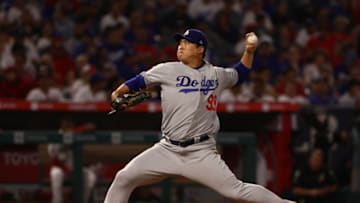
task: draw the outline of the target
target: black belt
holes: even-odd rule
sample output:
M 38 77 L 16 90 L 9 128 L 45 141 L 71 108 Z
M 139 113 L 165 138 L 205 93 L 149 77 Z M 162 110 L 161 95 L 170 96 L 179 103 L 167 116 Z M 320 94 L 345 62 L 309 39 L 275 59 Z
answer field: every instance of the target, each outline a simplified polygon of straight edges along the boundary
M 202 136 L 198 136 L 184 141 L 178 141 L 170 139 L 166 136 L 164 136 L 165 140 L 166 140 L 172 144 L 175 145 L 183 147 L 186 147 L 196 143 L 198 143 L 208 140 L 210 137 L 207 135 L 200 135 Z

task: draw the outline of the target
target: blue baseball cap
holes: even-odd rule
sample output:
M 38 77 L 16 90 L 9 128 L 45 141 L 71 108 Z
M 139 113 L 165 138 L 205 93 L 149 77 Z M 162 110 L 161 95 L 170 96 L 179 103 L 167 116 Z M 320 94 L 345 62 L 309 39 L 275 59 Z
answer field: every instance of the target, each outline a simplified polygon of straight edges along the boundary
M 184 34 L 180 34 L 178 33 L 174 35 L 175 40 L 179 42 L 181 39 L 185 39 L 190 42 L 196 44 L 200 46 L 203 46 L 206 51 L 208 43 L 206 35 L 201 31 L 197 29 L 189 29 L 185 31 Z

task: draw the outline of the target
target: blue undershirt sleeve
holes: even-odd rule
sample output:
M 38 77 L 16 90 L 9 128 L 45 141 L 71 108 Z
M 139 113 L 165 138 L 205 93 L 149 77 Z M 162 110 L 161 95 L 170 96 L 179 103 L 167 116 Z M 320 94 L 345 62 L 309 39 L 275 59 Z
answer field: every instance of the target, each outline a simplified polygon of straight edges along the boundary
M 124 82 L 124 84 L 128 86 L 130 92 L 135 92 L 145 88 L 146 86 L 145 81 L 143 76 L 139 75 L 136 76 Z
M 242 84 L 241 83 L 249 78 L 250 69 L 245 66 L 242 62 L 238 62 L 238 63 L 234 65 L 235 70 L 238 72 L 238 83 L 237 81 L 236 85 Z

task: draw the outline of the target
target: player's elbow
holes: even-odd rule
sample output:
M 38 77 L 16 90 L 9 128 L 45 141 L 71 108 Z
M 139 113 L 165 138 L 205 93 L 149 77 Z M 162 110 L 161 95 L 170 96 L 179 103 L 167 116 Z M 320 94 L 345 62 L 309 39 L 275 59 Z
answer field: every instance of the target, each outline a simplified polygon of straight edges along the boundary
M 115 100 L 117 96 L 116 90 L 112 92 L 111 95 L 111 101 Z
M 124 83 L 122 84 L 115 90 L 111 93 L 111 101 L 115 100 L 118 96 L 126 93 L 129 92 L 129 87 Z

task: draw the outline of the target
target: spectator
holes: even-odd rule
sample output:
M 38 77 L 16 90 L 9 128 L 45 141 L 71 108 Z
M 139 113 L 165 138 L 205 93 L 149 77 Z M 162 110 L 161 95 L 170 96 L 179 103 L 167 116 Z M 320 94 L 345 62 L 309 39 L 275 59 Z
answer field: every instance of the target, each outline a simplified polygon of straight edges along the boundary
M 351 0 L 339 0 L 331 6 L 333 15 L 338 16 L 340 15 L 348 18 L 351 17 Z
M 188 8 L 188 14 L 193 20 L 202 19 L 209 23 L 212 22 L 217 12 L 223 8 L 224 6 L 224 4 L 222 0 L 192 0 L 189 5 Z
M 281 93 L 280 94 L 277 99 L 278 102 L 286 102 L 298 104 L 303 105 L 308 105 L 309 103 L 309 102 L 306 97 L 302 94 L 297 94 L 297 84 L 296 82 L 288 81 L 284 83 L 284 91 Z
M 128 30 L 124 30 L 124 37 L 126 42 L 130 44 L 134 43 L 136 41 L 135 36 L 135 30 L 145 26 L 144 18 L 145 14 L 144 15 L 144 10 L 136 10 L 131 13 L 129 18 L 131 26 Z M 121 25 L 120 26 L 121 28 Z
M 348 91 L 343 95 L 339 98 L 339 104 L 350 107 L 354 107 L 356 103 L 360 101 L 360 81 L 355 80 L 351 80 L 348 85 Z
M 17 34 L 22 34 L 27 36 L 31 39 L 30 35 L 31 36 L 35 35 L 40 28 L 41 23 L 40 18 L 41 13 L 40 12 L 40 8 L 36 0 L 22 1 L 23 0 L 19 1 L 22 5 L 17 8 L 21 9 L 21 15 L 19 15 L 17 21 L 10 24 L 15 27 L 14 28 L 14 32 L 16 30 Z
M 61 87 L 64 85 L 65 79 L 68 73 L 69 72 L 74 70 L 74 66 L 73 61 L 71 57 L 67 52 L 64 46 L 64 42 L 62 39 L 58 38 L 53 38 L 49 52 L 52 57 L 51 57 L 55 75 L 54 76 L 55 81 L 57 85 Z
M 74 22 L 72 18 L 69 18 L 64 8 L 59 4 L 55 7 L 54 15 L 53 13 L 53 19 L 54 31 L 57 37 L 58 37 L 65 41 L 69 40 L 72 36 L 73 34 Z
M 100 69 L 103 65 L 103 64 L 107 62 L 107 58 L 105 50 L 101 49 L 101 46 L 97 35 L 93 35 L 89 33 L 86 34 L 83 34 L 79 36 L 81 38 L 77 39 L 76 38 L 76 43 L 73 44 L 74 47 L 71 51 L 71 56 L 76 59 L 79 55 L 87 55 L 89 62 Z
M 283 0 L 276 3 L 275 1 L 267 1 L 276 5 L 272 5 L 276 8 L 273 9 L 276 10 L 272 13 L 270 12 L 266 12 L 272 17 L 272 20 L 275 26 L 284 25 L 289 23 L 292 21 L 293 17 L 292 18 L 293 13 L 291 13 L 291 9 L 289 8 L 288 1 L 285 1 Z
M 39 60 L 34 61 L 35 69 L 35 79 L 37 79 L 41 77 L 45 77 L 49 76 L 53 77 L 55 74 L 53 64 L 52 57 L 50 54 L 46 53 L 41 56 Z
M 337 103 L 335 96 L 334 96 L 327 79 L 323 78 L 318 78 L 320 79 L 315 79 L 311 85 L 311 91 L 309 96 L 308 97 L 309 100 L 311 104 L 316 105 L 333 105 Z
M 303 48 L 306 47 L 307 44 L 310 38 L 313 38 L 313 35 L 317 34 L 317 30 L 315 22 L 311 18 L 307 18 L 305 21 L 304 26 L 303 24 L 297 32 L 295 41 L 297 45 L 298 45 Z
M 77 92 L 73 97 L 72 101 L 77 102 L 102 102 L 107 100 L 107 96 L 105 90 L 105 84 L 104 77 L 100 74 L 95 74 L 91 76 L 89 85 L 84 86 L 80 89 Z
M 323 52 L 331 58 L 328 59 L 332 60 L 334 56 L 337 40 L 344 40 L 346 39 L 342 36 L 338 38 L 333 36 L 335 36 L 336 35 L 332 35 L 331 30 L 332 26 L 330 22 L 330 9 L 324 6 L 319 9 L 319 10 L 316 17 L 317 25 L 319 29 L 317 34 L 316 35 L 312 35 L 308 42 L 306 46 L 306 50 L 309 55 L 311 56 L 314 52 L 321 51 Z
M 281 73 L 277 54 L 276 53 L 272 38 L 271 37 L 263 36 L 264 37 L 260 37 L 256 55 L 255 54 L 253 66 L 255 70 L 259 68 L 266 67 L 271 71 L 271 78 L 275 80 L 277 79 L 277 78 Z
M 228 12 L 224 10 L 220 10 L 215 16 L 213 26 L 216 33 L 221 37 L 228 43 L 232 44 L 237 42 L 240 35 L 237 28 L 232 24 L 231 19 L 232 18 L 231 13 L 226 13 Z
M 18 73 L 24 76 L 25 77 L 26 76 L 29 80 L 33 80 L 35 76 L 35 72 L 33 63 L 38 57 L 36 49 L 34 45 L 30 39 L 26 37 L 22 34 L 18 34 L 11 38 L 9 42 L 9 48 L 8 46 L 10 52 L 8 56 L 8 54 L 4 54 L 4 57 L 8 57 L 8 58 L 4 60 L 8 63 L 8 67 L 10 67 L 11 66 L 16 68 Z M 5 46 L 5 52 L 7 51 Z
M 12 42 L 13 40 L 11 36 L 8 32 L 8 28 L 5 26 L 1 26 L 0 29 L 0 73 L 5 69 L 8 67 L 13 65 L 13 59 L 11 51 Z
M 242 92 L 238 98 L 239 101 L 246 102 L 275 102 L 275 98 L 270 94 L 266 92 L 266 87 L 267 85 L 263 78 L 259 77 L 255 77 L 252 81 L 251 83 L 251 87 L 249 92 Z
M 171 5 L 167 10 L 162 13 L 161 12 L 160 19 L 161 25 L 165 25 L 161 27 L 163 33 L 173 33 L 173 31 L 180 30 L 187 26 L 191 27 L 194 25 L 194 21 L 187 15 L 188 4 L 186 1 L 180 0 L 181 1 L 176 1 L 176 5 Z
M 237 86 L 235 86 L 229 89 L 225 89 L 222 93 L 219 99 L 219 102 L 237 102 L 241 91 L 241 88 Z
M 37 51 L 41 54 L 43 53 L 50 48 L 52 42 L 52 38 L 54 37 L 54 29 L 51 21 L 45 21 L 43 24 L 43 28 L 41 32 L 41 34 L 38 40 L 37 41 L 36 45 Z
M 32 83 L 28 83 L 30 82 L 19 75 L 14 67 L 11 67 L 6 69 L 4 75 L 4 79 L 0 81 L 0 98 L 15 99 L 25 99 L 25 97 L 29 90 L 31 89 Z
M 41 76 L 37 81 L 38 86 L 30 90 L 30 91 L 26 97 L 27 102 L 28 101 L 45 102 L 45 101 L 50 102 L 60 102 L 64 101 L 64 99 L 62 91 L 58 88 L 54 86 L 54 82 L 52 77 L 48 75 L 44 76 Z
M 331 146 L 333 143 L 335 134 L 338 129 L 338 121 L 334 115 L 330 113 L 325 109 L 324 109 L 320 107 L 314 110 L 314 112 L 308 120 L 309 124 L 309 134 L 310 136 L 308 141 L 310 144 L 310 149 L 319 148 L 327 155 Z M 327 157 L 324 158 L 327 160 Z
M 107 14 L 102 17 L 100 24 L 100 28 L 101 32 L 107 31 L 106 30 L 107 28 L 115 26 L 120 24 L 120 25 L 124 27 L 125 30 L 129 28 L 130 25 L 129 22 L 128 18 L 125 16 L 125 12 L 129 3 L 128 0 L 124 0 L 120 1 L 113 1 L 112 5 L 110 6 L 110 10 Z
M 266 94 L 267 94 L 271 95 L 276 96 L 274 87 L 273 87 L 271 79 L 271 71 L 266 67 L 260 67 L 255 71 L 254 72 L 254 77 L 258 77 L 262 79 L 265 83 L 266 85 L 264 90 Z
M 315 55 L 310 57 L 310 62 L 304 65 L 303 73 L 304 83 L 305 87 L 310 87 L 310 84 L 315 80 L 317 80 L 322 77 L 327 79 L 327 81 L 329 85 L 333 85 L 334 83 L 333 73 L 333 69 L 329 61 L 328 55 L 324 52 L 320 51 L 315 53 Z
M 68 76 L 66 79 L 66 83 L 64 89 L 64 93 L 66 96 L 67 100 L 72 100 L 74 97 L 79 91 L 81 89 L 89 85 L 89 82 L 92 75 L 96 74 L 97 71 L 95 67 L 90 64 L 86 55 L 79 55 L 76 59 L 75 68 L 76 66 L 75 71 L 70 71 L 67 76 Z
M 330 54 L 332 64 L 335 65 L 339 64 L 345 59 L 343 58 L 344 54 L 341 48 L 345 45 L 351 43 L 351 38 L 347 28 L 349 24 L 349 19 L 344 16 L 340 15 L 339 15 L 335 17 L 333 27 L 334 27 L 333 31 L 329 33 L 329 38 L 335 43 L 331 46 L 333 46 L 332 51 Z
M 356 63 L 349 67 L 349 76 L 351 80 L 353 80 L 360 81 L 360 61 Z
M 240 29 L 239 29 L 238 25 L 241 25 L 243 12 L 245 2 L 242 0 L 224 0 L 224 7 L 218 12 L 222 12 L 220 11 L 226 12 L 229 17 L 229 21 L 232 26 L 236 31 L 238 33 L 242 30 Z
M 64 182 L 71 174 L 73 168 L 72 165 L 73 160 L 72 155 L 71 146 L 62 144 L 48 144 L 48 153 L 51 160 L 51 164 L 49 172 L 51 185 L 52 199 L 51 203 L 63 203 L 63 193 L 62 191 Z M 78 133 L 90 131 L 94 130 L 95 128 L 94 124 L 90 123 L 79 126 L 74 126 L 74 122 L 68 118 L 62 118 L 60 125 L 59 133 Z M 83 167 L 84 179 L 84 191 L 83 195 L 84 199 L 84 203 L 88 203 L 90 199 L 92 191 L 95 185 L 96 181 L 96 174 L 88 167 Z
M 284 94 L 286 90 L 286 86 L 288 87 L 287 91 L 291 91 L 290 92 L 286 92 L 292 94 L 291 98 L 292 97 L 299 96 L 299 97 L 303 97 L 305 96 L 304 87 L 302 83 L 297 78 L 295 69 L 291 68 L 286 68 L 288 69 L 284 70 L 283 74 L 279 81 L 278 82 L 275 87 L 275 92 L 276 90 L 277 95 L 282 95 Z M 292 92 L 292 88 L 296 89 L 294 93 L 290 93 Z
M 41 14 L 39 6 L 38 6 L 36 1 L 33 0 L 29 1 L 19 0 L 15 0 L 9 9 L 8 13 L 7 14 L 7 19 L 9 23 L 15 23 L 13 24 L 21 23 L 21 19 L 25 19 L 22 17 L 26 16 L 26 18 L 30 18 L 36 21 L 39 21 L 41 17 Z
M 225 67 L 233 64 L 234 62 L 230 64 L 226 64 L 224 58 L 232 54 L 234 54 L 234 51 L 236 51 L 233 47 L 233 45 L 228 43 L 212 29 L 210 25 L 204 21 L 198 21 L 195 25 L 198 29 L 205 30 L 203 31 L 207 34 L 208 40 L 212 42 L 208 46 L 206 53 L 206 59 L 213 61 L 218 63 L 216 64 L 224 64 Z M 241 55 L 243 50 L 241 52 L 237 52 L 235 53 Z M 218 47 L 223 47 L 223 49 L 218 49 Z M 175 52 L 175 58 L 173 59 L 176 59 L 176 54 Z
M 302 71 L 303 71 L 304 63 L 302 53 L 301 54 L 302 50 L 299 46 L 295 45 L 297 44 L 293 44 L 285 50 L 287 51 L 282 54 L 284 54 L 284 58 L 282 62 L 280 64 L 282 72 L 283 71 L 285 71 L 287 69 L 292 69 L 295 71 L 294 78 L 297 82 L 301 83 L 303 87 L 301 88 L 304 88 L 304 81 Z
M 343 130 L 336 134 L 335 133 L 334 143 L 331 149 L 330 160 L 330 164 L 331 168 L 333 171 L 338 183 L 338 186 L 343 189 L 347 189 L 350 188 L 351 184 L 351 175 L 353 155 L 353 146 L 350 134 L 350 132 L 346 130 Z
M 280 49 L 281 50 L 288 50 L 293 43 L 294 39 L 294 32 L 292 29 L 292 28 L 291 24 L 283 24 L 278 27 L 276 34 L 276 41 L 275 39 L 277 50 L 281 53 Z
M 274 88 L 271 84 L 270 78 L 271 78 L 269 69 L 266 67 L 260 67 L 252 72 L 250 75 L 249 81 L 244 82 L 241 86 L 241 92 L 238 96 L 237 100 L 242 101 L 249 101 L 245 98 L 250 98 L 252 97 L 255 84 L 255 81 L 259 80 L 259 79 L 264 82 L 265 86 L 263 92 L 264 90 L 264 94 L 268 95 L 274 98 L 276 98 L 272 96 L 275 96 Z
M 135 66 L 132 66 L 133 72 L 141 72 L 142 70 L 146 70 L 150 67 L 151 67 L 155 64 L 159 57 L 159 55 L 151 39 L 151 34 L 148 29 L 147 29 L 143 26 L 139 27 L 134 28 L 134 33 L 135 41 L 132 45 L 132 50 L 134 51 L 134 55 L 138 56 L 139 58 L 138 62 Z
M 91 27 L 91 20 L 90 18 L 86 16 L 78 15 L 74 20 L 73 33 L 70 38 L 66 41 L 66 45 L 65 45 L 67 52 L 71 54 L 74 58 L 75 57 L 79 54 L 77 49 L 83 45 L 84 38 L 88 36 L 91 37 L 95 34 Z M 84 52 L 86 51 L 82 50 L 80 50 Z
M 309 160 L 307 164 L 302 168 L 296 169 L 293 175 L 293 192 L 298 202 L 305 203 L 335 203 L 333 196 L 337 190 L 337 186 L 335 178 L 333 172 L 326 168 L 324 161 L 324 154 L 321 150 L 317 149 L 311 152 Z
M 106 82 L 105 88 L 106 92 L 110 92 L 109 93 L 115 89 L 121 82 L 125 82 L 123 80 L 119 79 L 118 74 L 117 76 L 116 68 L 114 65 L 110 64 L 104 64 L 104 66 L 102 70 L 102 73 Z
M 128 79 L 136 74 L 131 70 L 131 66 L 137 63 L 142 56 L 132 55 L 133 51 L 128 43 L 124 39 L 124 28 L 120 25 L 115 26 L 107 28 L 104 34 L 105 38 L 102 47 L 103 53 L 106 58 L 107 56 L 107 62 L 112 63 L 116 65 L 119 76 L 124 79 Z
M 148 30 L 149 34 L 149 37 L 152 43 L 159 40 L 160 36 L 161 24 L 159 24 L 158 11 L 155 5 L 150 4 L 144 8 L 144 27 Z
M 253 28 L 259 29 L 258 30 L 258 31 L 262 30 L 262 32 L 256 32 L 258 33 L 260 37 L 265 34 L 269 34 L 273 32 L 273 24 L 269 15 L 262 10 L 262 1 L 260 0 L 255 0 L 251 2 L 249 7 L 244 14 L 243 18 L 242 27 L 245 31 L 253 30 Z
M 159 0 L 157 6 L 159 14 L 160 19 L 164 19 L 164 16 L 166 16 L 171 13 L 174 13 L 175 8 L 180 2 L 184 4 L 185 5 L 187 5 L 187 1 L 179 0 L 177 0 L 175 4 L 174 3 L 173 1 L 169 0 Z M 160 23 L 163 25 L 165 24 Z M 187 16 L 186 13 L 185 16 Z

